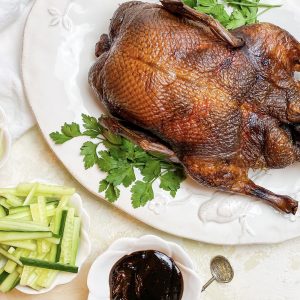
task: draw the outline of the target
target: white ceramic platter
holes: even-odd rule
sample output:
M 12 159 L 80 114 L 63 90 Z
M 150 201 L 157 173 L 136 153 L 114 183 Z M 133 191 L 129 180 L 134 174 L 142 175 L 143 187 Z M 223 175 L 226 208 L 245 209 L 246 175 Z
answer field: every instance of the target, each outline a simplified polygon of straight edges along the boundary
M 99 117 L 103 110 L 90 91 L 87 81 L 88 70 L 95 60 L 94 51 L 95 44 L 102 33 L 107 33 L 110 19 L 121 0 L 37 0 L 32 9 L 25 29 L 23 59 L 23 77 L 27 96 L 44 136 L 58 157 L 77 180 L 89 190 L 100 197 L 97 191 L 99 180 L 105 177 L 94 167 L 85 172 L 79 152 L 84 138 L 78 138 L 58 147 L 49 139 L 49 133 L 58 130 L 64 122 L 80 122 L 80 114 L 86 113 Z M 116 203 L 117 207 L 138 219 L 154 227 L 179 236 L 201 241 L 220 244 L 274 243 L 300 236 L 300 218 L 282 215 L 263 203 L 241 196 L 217 192 L 211 189 L 206 189 L 188 180 L 182 186 L 174 200 L 155 186 L 155 199 L 144 208 L 135 209 L 131 207 L 129 190 L 122 189 L 120 200 Z M 251 175 L 257 183 L 277 193 L 287 194 L 300 200 L 300 163 L 283 170 L 274 170 Z M 275 23 L 287 29 L 300 40 L 300 6 L 298 0 L 285 0 L 282 8 L 270 11 L 261 19 Z

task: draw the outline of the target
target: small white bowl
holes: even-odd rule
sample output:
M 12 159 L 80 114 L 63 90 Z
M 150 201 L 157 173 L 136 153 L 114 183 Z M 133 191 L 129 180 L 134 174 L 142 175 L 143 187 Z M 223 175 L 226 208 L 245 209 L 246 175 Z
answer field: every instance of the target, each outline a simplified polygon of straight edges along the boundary
M 4 165 L 7 161 L 8 160 L 11 147 L 11 136 L 7 127 L 7 118 L 5 113 L 3 109 L 0 106 L 0 129 L 3 133 L 3 143 L 4 151 L 0 158 L 0 168 L 4 166 Z
M 81 218 L 82 223 L 81 230 L 81 236 L 76 263 L 79 268 L 79 272 L 77 274 L 64 272 L 60 272 L 53 283 L 49 288 L 37 291 L 28 287 L 17 285 L 16 289 L 26 294 L 31 294 L 33 295 L 46 293 L 53 289 L 57 286 L 71 282 L 79 273 L 82 266 L 88 257 L 91 251 L 91 243 L 88 235 L 90 227 L 90 218 L 86 211 L 82 205 L 82 199 L 78 194 L 74 194 L 71 199 L 70 203 L 76 208 L 78 214 Z
M 192 261 L 191 260 L 188 255 L 181 247 L 174 243 L 166 241 L 158 237 L 151 235 L 147 235 L 140 238 L 123 238 L 116 241 L 101 255 L 96 259 L 91 268 L 88 277 L 87 282 L 89 290 L 89 295 L 88 300 L 97 300 L 110 299 L 109 277 L 111 269 L 118 260 L 124 256 L 132 253 L 136 251 L 149 250 L 156 250 L 166 254 L 173 259 L 181 271 L 183 276 L 184 284 L 184 288 L 182 300 L 197 300 L 200 296 L 202 285 L 199 276 L 195 273 Z

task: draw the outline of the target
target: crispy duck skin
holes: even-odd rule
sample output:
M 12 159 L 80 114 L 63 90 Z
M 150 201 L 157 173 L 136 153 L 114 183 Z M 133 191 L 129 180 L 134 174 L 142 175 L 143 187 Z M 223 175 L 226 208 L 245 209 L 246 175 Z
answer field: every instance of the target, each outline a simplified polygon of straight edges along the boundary
M 296 39 L 283 29 L 268 23 L 255 24 L 241 27 L 233 31 L 228 31 L 212 18 L 188 7 L 178 0 L 161 0 L 161 4 L 152 4 L 135 1 L 122 4 L 115 13 L 111 21 L 109 35 L 103 34 L 96 46 L 97 61 L 92 67 L 89 74 L 89 83 L 111 115 L 101 120 L 110 129 L 131 139 L 146 150 L 164 153 L 174 161 L 182 163 L 187 173 L 201 184 L 222 190 L 248 195 L 262 199 L 283 212 L 296 214 L 298 202 L 287 196 L 277 195 L 257 185 L 248 178 L 248 169 L 282 168 L 300 160 L 299 140 L 300 106 L 300 85 L 294 78 L 294 72 L 300 70 L 300 45 Z M 135 126 L 138 130 L 133 130 L 124 125 L 123 121 Z M 138 129 L 148 132 L 156 138 L 140 133 Z

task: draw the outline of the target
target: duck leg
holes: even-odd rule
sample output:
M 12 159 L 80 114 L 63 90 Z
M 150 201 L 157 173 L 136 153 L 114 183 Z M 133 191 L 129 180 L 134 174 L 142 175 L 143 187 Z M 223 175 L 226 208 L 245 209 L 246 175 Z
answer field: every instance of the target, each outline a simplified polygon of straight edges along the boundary
M 101 125 L 102 125 L 114 133 L 122 136 L 130 140 L 134 143 L 138 145 L 144 150 L 154 154 L 158 154 L 162 155 L 171 161 L 176 163 L 180 163 L 175 153 L 164 145 L 162 144 L 154 138 L 147 136 L 141 132 L 134 130 L 128 128 L 122 124 L 121 124 L 119 120 L 113 117 L 109 116 L 102 116 L 99 121 Z
M 213 33 L 225 41 L 234 48 L 240 47 L 244 45 L 244 41 L 242 39 L 235 36 L 212 17 L 206 14 L 197 11 L 184 4 L 181 0 L 160 0 L 161 3 L 165 8 L 167 10 L 174 14 L 181 15 L 186 18 L 198 22 L 200 22 L 206 25 L 211 29 Z
M 298 202 L 287 196 L 275 194 L 268 190 L 255 184 L 255 183 L 248 178 L 247 170 L 228 163 L 223 161 L 209 160 L 193 156 L 185 156 L 183 162 L 189 175 L 198 182 L 207 186 L 216 188 L 222 190 L 246 195 L 262 199 L 275 208 L 283 212 L 288 213 L 296 214 L 298 207 Z

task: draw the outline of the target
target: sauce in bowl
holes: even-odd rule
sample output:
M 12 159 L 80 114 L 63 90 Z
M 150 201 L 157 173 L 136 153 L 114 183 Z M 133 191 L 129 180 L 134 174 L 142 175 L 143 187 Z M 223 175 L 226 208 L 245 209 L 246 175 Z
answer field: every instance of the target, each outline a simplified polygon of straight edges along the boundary
M 110 273 L 110 277 L 109 281 L 110 287 L 110 299 L 115 300 L 181 300 L 184 286 L 183 282 L 183 278 L 180 270 L 173 259 L 161 252 L 152 250 L 148 250 L 146 251 L 139 251 L 123 257 L 114 265 Z

